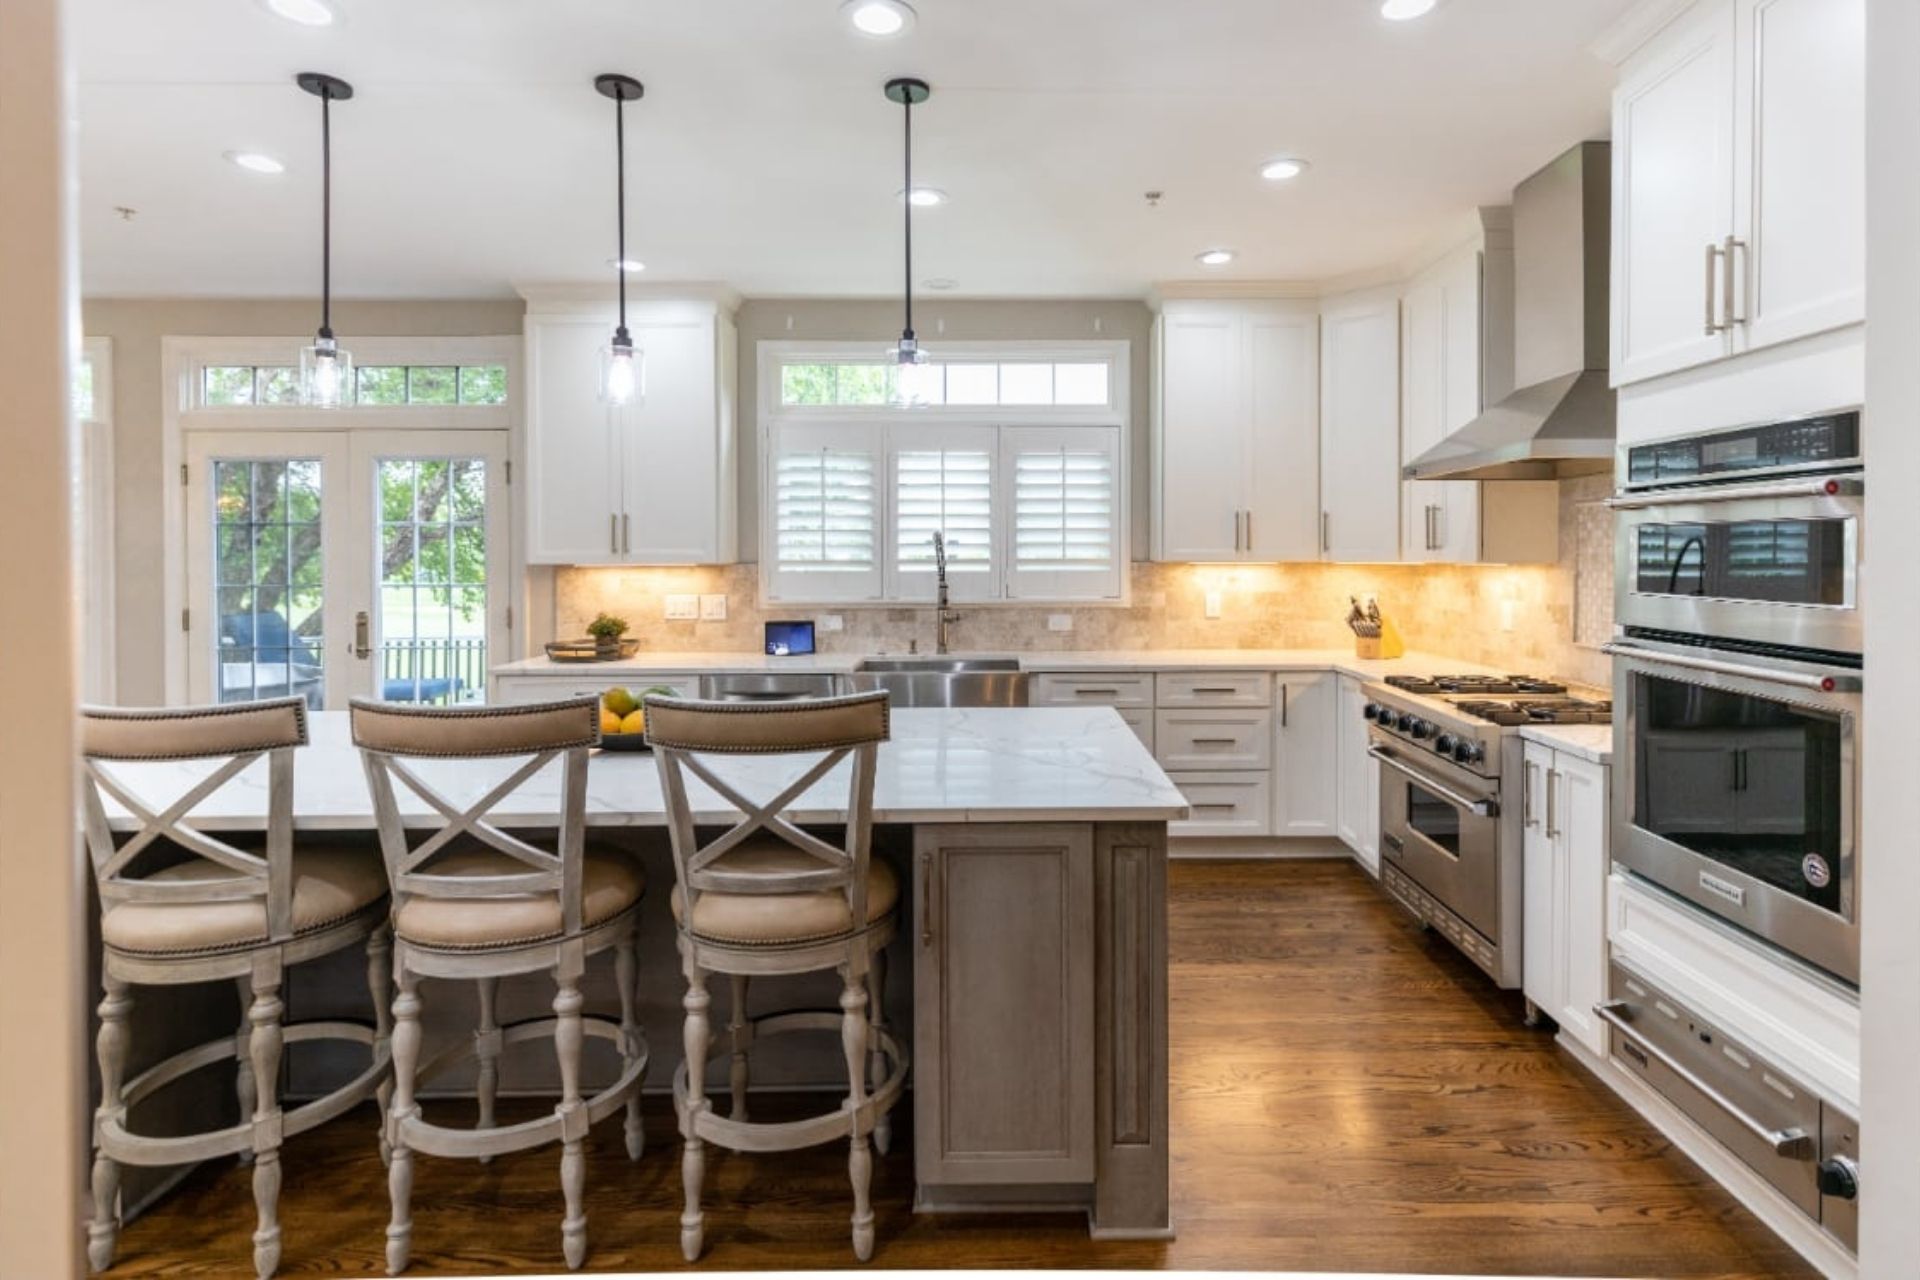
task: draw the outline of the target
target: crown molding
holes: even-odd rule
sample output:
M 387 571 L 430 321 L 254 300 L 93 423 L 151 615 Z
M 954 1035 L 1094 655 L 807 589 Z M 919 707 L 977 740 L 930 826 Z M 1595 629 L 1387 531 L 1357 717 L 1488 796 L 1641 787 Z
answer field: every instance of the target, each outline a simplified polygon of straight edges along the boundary
M 1598 58 L 1616 67 L 1622 64 L 1641 47 L 1695 4 L 1697 0 L 1643 0 L 1599 34 L 1589 45 L 1589 51 Z

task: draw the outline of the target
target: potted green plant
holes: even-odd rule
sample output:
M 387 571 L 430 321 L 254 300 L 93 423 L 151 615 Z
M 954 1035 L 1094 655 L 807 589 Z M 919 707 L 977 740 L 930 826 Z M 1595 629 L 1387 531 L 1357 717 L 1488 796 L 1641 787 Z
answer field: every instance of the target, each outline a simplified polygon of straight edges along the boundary
M 603 657 L 619 657 L 621 650 L 621 638 L 629 628 L 628 622 L 623 618 L 601 612 L 587 627 L 588 634 L 594 639 L 597 653 Z

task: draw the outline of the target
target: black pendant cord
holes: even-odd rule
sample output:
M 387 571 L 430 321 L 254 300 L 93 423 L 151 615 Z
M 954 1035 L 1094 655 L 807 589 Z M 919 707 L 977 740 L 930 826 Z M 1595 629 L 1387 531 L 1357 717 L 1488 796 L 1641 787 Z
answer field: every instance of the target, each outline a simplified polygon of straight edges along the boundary
M 330 116 L 331 90 L 324 85 L 319 91 L 322 107 L 323 161 L 323 255 L 322 322 L 318 336 L 328 340 L 334 337 L 330 324 L 330 279 L 331 269 L 330 232 L 331 210 L 331 157 Z
M 616 115 L 617 186 L 617 257 L 615 263 L 618 289 L 619 309 L 617 332 L 619 339 L 628 338 L 626 303 L 625 194 L 624 97 L 615 95 Z
M 912 310 L 913 304 L 912 212 L 913 202 L 911 130 L 912 96 L 908 93 L 904 102 L 904 163 L 905 185 L 903 193 L 905 235 L 904 239 L 905 255 L 905 325 L 903 337 L 910 341 L 914 338 Z

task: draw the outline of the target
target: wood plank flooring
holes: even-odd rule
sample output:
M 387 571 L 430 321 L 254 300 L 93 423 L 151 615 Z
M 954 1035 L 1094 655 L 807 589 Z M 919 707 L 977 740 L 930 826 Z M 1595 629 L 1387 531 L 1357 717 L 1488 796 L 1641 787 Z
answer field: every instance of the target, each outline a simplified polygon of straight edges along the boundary
M 1798 1277 L 1813 1271 L 1543 1034 L 1520 1026 L 1518 997 L 1498 992 L 1442 943 L 1420 934 L 1348 862 L 1175 863 L 1171 881 L 1173 1194 L 1177 1241 L 1092 1243 L 1079 1215 L 919 1216 L 911 1214 L 910 1104 L 897 1112 L 894 1154 L 875 1164 L 876 1268 L 1189 1268 L 1679 1277 Z M 557 1148 L 477 1164 L 420 1158 L 414 1198 L 414 1275 L 561 1272 Z M 849 1267 L 844 1147 L 758 1158 L 711 1151 L 706 1193 L 708 1271 Z M 386 1181 L 373 1147 L 374 1116 L 367 1108 L 288 1144 L 282 1276 L 383 1275 Z M 595 1130 L 588 1173 L 589 1271 L 678 1270 L 679 1161 L 669 1102 L 648 1097 L 648 1154 L 637 1166 L 626 1162 L 616 1119 Z M 169 1199 L 124 1230 L 114 1276 L 249 1276 L 253 1212 L 247 1171 L 225 1162 L 195 1172 Z M 768 1100 L 762 1115 L 824 1101 Z

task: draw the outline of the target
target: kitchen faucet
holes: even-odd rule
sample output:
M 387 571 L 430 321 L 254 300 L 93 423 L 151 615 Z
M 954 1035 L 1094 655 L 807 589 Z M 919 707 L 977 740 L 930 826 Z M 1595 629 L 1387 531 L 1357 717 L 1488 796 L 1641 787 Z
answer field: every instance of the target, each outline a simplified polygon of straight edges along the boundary
M 945 541 L 942 532 L 936 531 L 932 536 L 936 565 L 937 594 L 936 599 L 936 654 L 943 655 L 949 654 L 949 629 L 951 622 L 958 619 L 959 615 L 950 610 Z

